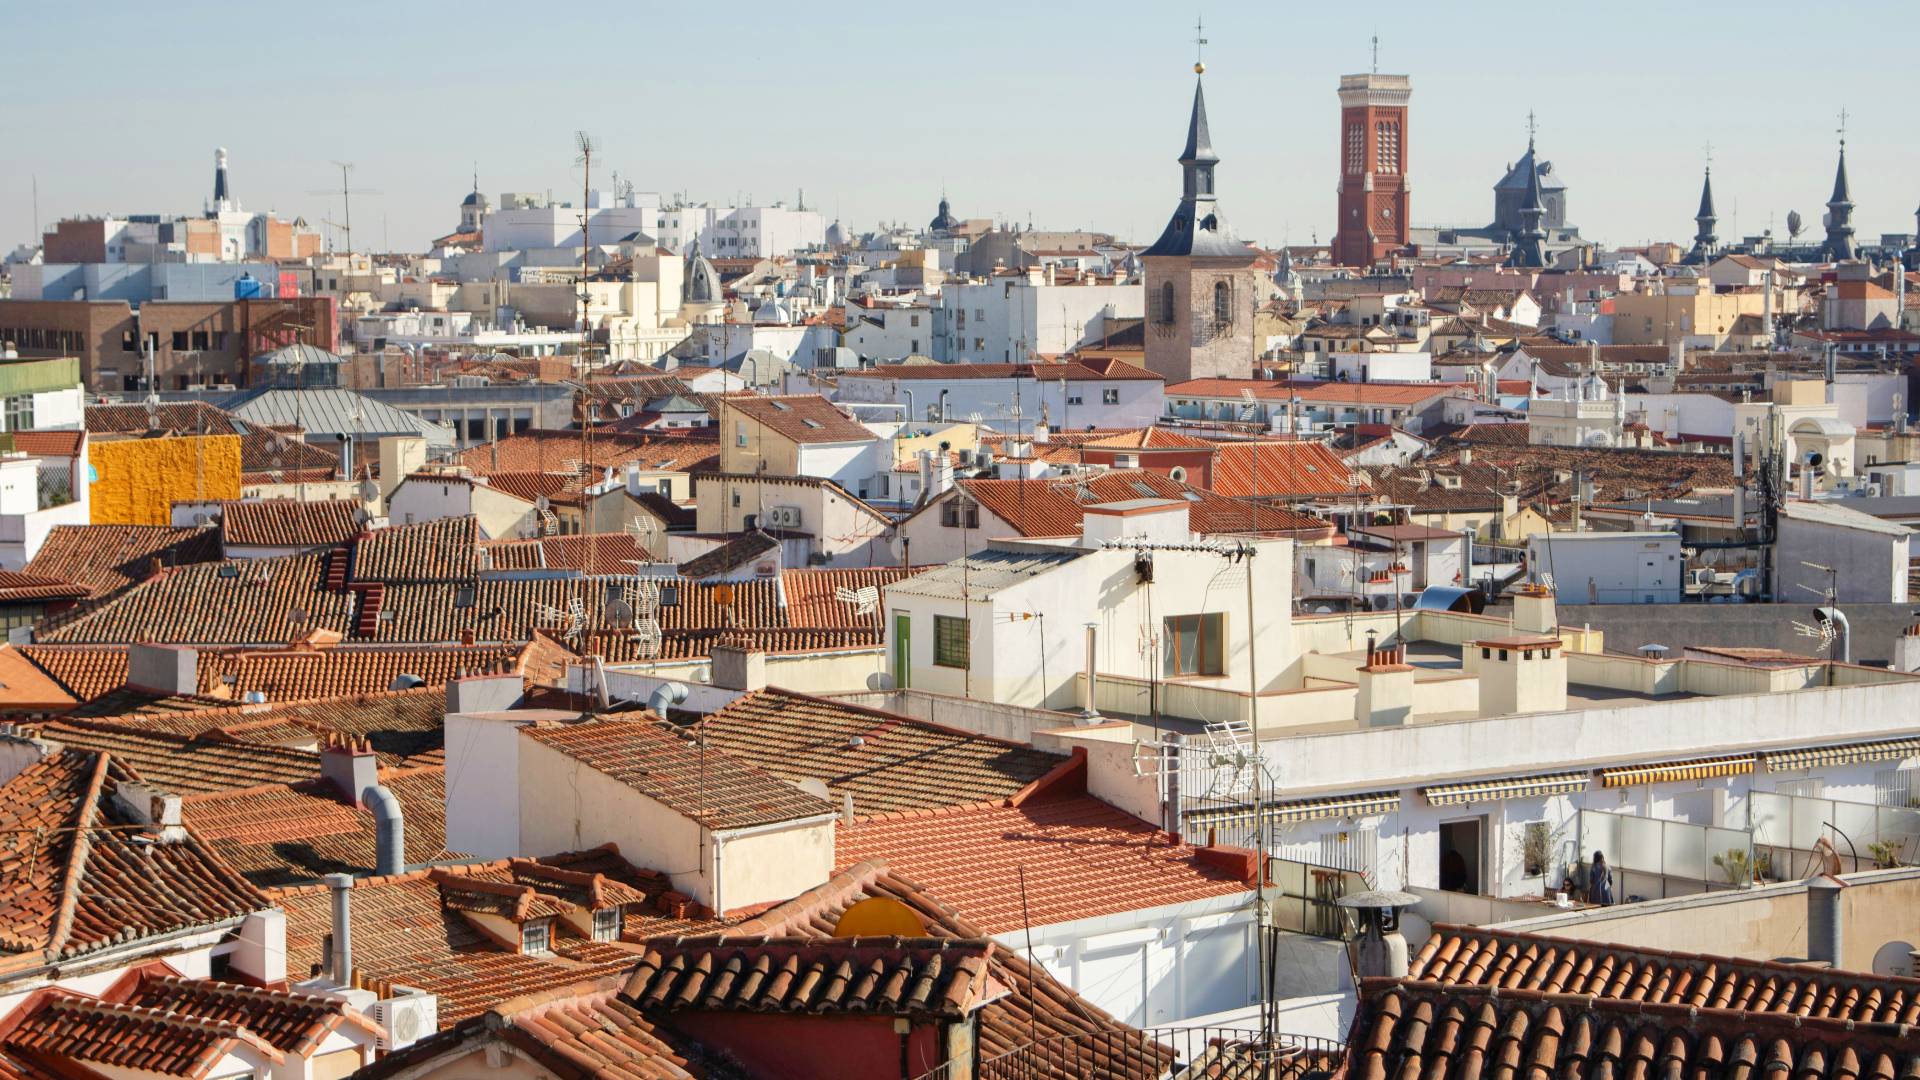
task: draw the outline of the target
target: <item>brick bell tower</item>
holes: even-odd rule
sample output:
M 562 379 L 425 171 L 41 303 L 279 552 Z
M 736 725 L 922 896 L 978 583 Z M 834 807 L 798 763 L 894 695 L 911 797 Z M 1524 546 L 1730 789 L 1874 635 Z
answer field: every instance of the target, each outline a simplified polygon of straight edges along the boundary
M 1341 105 L 1341 175 L 1338 190 L 1338 223 L 1332 246 L 1333 261 L 1342 266 L 1368 267 L 1408 245 L 1407 118 L 1411 90 L 1409 76 L 1375 73 L 1342 76 L 1338 92 Z

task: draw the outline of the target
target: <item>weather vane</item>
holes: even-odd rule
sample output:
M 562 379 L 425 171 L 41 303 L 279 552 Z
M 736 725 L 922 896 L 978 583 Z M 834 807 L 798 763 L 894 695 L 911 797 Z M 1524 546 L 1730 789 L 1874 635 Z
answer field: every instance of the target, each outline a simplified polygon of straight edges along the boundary
M 1840 145 L 1844 148 L 1848 114 L 1844 105 L 1839 114 L 1839 126 L 1837 130 L 1839 137 Z
M 1203 73 L 1205 69 L 1204 60 L 1204 47 L 1208 44 L 1208 40 L 1204 35 L 1204 27 L 1203 18 L 1196 18 L 1196 36 L 1193 40 L 1196 46 L 1196 61 L 1194 65 L 1194 71 L 1198 74 Z
M 1704 149 L 1706 170 L 1710 172 L 1712 160 L 1712 145 L 1709 139 L 1705 144 Z
M 1537 128 L 1534 110 L 1530 109 L 1527 118 L 1527 128 L 1529 135 L 1529 145 L 1533 143 Z

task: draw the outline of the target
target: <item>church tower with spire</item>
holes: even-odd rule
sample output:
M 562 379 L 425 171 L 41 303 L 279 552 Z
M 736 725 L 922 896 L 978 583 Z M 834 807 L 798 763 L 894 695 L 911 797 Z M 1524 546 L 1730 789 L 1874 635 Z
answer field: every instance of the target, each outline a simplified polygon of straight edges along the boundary
M 1409 186 L 1407 177 L 1408 109 L 1411 95 L 1410 78 L 1405 75 L 1385 75 L 1375 72 L 1341 77 L 1338 92 L 1341 109 L 1341 175 L 1338 188 L 1338 222 L 1330 253 L 1336 265 L 1367 268 L 1409 244 Z
M 1717 249 L 1717 237 L 1715 230 L 1717 223 L 1717 214 L 1714 206 L 1711 185 L 1711 169 L 1709 164 L 1705 171 L 1699 207 L 1695 217 L 1697 229 L 1693 248 L 1682 262 L 1697 265 L 1708 263 Z
M 1215 172 L 1219 162 L 1210 141 L 1202 81 L 1204 63 L 1195 62 L 1196 82 L 1186 142 L 1179 160 L 1183 176 L 1182 196 L 1160 237 L 1141 254 L 1146 293 L 1146 367 L 1174 382 L 1200 377 L 1250 378 L 1255 358 L 1254 311 L 1265 285 L 1255 264 L 1259 253 L 1232 236 L 1217 205 Z
M 1857 254 L 1854 243 L 1854 231 L 1851 220 L 1854 204 L 1851 198 L 1846 168 L 1843 112 L 1838 164 L 1832 193 L 1827 203 L 1826 228 L 1827 238 L 1822 250 L 1825 258 L 1835 262 L 1855 260 Z
M 1518 213 L 1520 224 L 1510 254 L 1509 265 L 1516 268 L 1540 269 L 1546 267 L 1544 219 L 1547 211 L 1542 203 L 1539 170 L 1530 166 L 1526 171 L 1526 185 Z M 1534 141 L 1531 132 L 1526 161 L 1530 163 L 1535 159 Z

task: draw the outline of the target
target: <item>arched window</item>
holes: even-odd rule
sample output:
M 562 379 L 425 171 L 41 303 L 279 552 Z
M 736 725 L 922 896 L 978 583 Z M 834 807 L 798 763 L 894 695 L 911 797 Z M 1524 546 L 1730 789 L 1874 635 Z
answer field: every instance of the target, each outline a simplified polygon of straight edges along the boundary
M 1226 280 L 1216 282 L 1213 292 L 1213 315 L 1217 323 L 1231 323 L 1233 311 L 1231 286 Z
M 1157 313 L 1159 322 L 1169 324 L 1175 322 L 1175 292 L 1173 282 L 1163 282 L 1161 286 Z

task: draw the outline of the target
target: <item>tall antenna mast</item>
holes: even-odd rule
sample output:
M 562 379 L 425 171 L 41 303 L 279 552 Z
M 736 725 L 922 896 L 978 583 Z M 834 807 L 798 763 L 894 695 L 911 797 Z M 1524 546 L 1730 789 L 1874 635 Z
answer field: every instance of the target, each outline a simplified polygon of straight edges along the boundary
M 341 171 L 341 183 L 337 191 L 329 189 L 311 190 L 308 194 L 317 196 L 339 194 L 343 201 L 343 220 L 340 226 L 350 261 L 353 252 L 351 236 L 351 211 L 350 202 L 352 194 L 377 195 L 382 193 L 374 189 L 354 188 L 350 186 L 350 174 L 354 167 L 353 162 L 335 161 L 331 163 Z
M 591 159 L 597 147 L 594 139 L 582 129 L 574 135 L 583 172 L 583 190 L 581 206 L 582 244 L 581 274 L 579 284 L 581 340 L 580 351 L 582 380 L 592 368 L 590 341 L 591 336 L 589 275 L 590 271 Z M 593 527 L 593 498 L 588 477 L 597 483 L 601 473 L 593 452 L 594 429 L 597 418 L 592 396 L 588 395 L 588 413 L 582 426 L 581 451 L 583 463 L 582 490 L 583 528 L 585 532 L 585 560 L 580 573 L 590 584 L 595 570 L 595 531 Z M 604 613 L 605 606 L 603 595 L 600 606 Z

